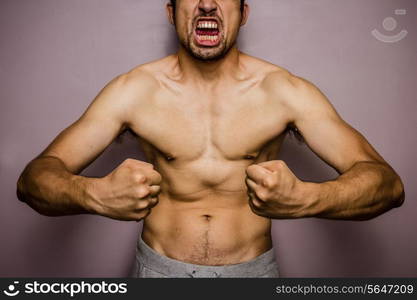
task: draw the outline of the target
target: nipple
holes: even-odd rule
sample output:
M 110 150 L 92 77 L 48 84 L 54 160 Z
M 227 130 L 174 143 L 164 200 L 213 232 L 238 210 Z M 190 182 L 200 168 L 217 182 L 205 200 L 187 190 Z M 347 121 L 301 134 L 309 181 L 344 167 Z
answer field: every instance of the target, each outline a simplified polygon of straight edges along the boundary
M 175 157 L 172 156 L 168 154 L 164 154 L 164 156 L 167 161 L 171 161 L 175 160 Z

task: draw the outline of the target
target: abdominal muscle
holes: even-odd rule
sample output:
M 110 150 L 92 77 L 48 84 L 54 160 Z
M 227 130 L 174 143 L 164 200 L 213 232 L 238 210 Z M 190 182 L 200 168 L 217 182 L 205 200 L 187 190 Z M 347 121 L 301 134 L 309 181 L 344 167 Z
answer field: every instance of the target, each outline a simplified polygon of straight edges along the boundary
M 202 265 L 220 265 L 235 264 L 248 261 L 272 248 L 271 234 L 270 236 L 271 223 L 270 219 L 258 216 L 250 209 L 244 185 L 240 190 L 233 192 L 208 188 L 195 193 L 192 198 L 188 196 L 184 197 L 170 194 L 162 189 L 158 203 L 144 222 L 142 237 L 145 242 L 157 252 L 168 257 L 185 262 Z

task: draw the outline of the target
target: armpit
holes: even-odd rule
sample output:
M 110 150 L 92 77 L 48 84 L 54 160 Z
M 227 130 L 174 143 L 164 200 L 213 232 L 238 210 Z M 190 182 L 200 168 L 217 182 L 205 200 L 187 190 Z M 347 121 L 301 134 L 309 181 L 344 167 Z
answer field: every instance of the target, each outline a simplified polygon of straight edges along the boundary
M 291 123 L 292 124 L 288 124 L 286 130 L 285 128 L 285 133 L 289 136 L 293 137 L 300 143 L 305 143 L 305 142 L 304 138 L 300 131 L 295 125 Z

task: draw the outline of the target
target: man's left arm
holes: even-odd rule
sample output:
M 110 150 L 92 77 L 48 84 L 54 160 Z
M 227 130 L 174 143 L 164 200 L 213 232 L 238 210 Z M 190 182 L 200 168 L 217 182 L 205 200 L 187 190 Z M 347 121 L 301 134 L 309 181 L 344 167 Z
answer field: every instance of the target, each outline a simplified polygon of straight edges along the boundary
M 333 219 L 358 220 L 366 220 L 377 216 L 395 207 L 401 206 L 404 200 L 404 188 L 400 178 L 393 169 L 376 151 L 361 134 L 343 120 L 320 90 L 310 83 L 298 77 L 290 77 L 280 88 L 280 99 L 291 117 L 290 121 L 300 132 L 309 148 L 328 164 L 337 170 L 340 176 L 333 180 L 321 183 L 303 182 L 295 176 L 283 161 L 269 161 L 248 167 L 246 182 L 250 198 L 249 203 L 253 211 L 259 215 L 272 218 L 288 218 L 317 217 Z

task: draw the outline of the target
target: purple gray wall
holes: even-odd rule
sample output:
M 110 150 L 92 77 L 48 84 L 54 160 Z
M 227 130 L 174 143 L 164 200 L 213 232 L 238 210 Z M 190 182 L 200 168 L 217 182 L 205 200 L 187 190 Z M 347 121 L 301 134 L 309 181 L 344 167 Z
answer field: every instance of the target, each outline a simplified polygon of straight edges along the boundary
M 124 0 L 0 0 L 0 7 L 0 188 L 2 192 L 0 207 L 0 276 L 79 276 L 83 277 L 126 276 L 132 262 L 136 240 L 141 224 L 115 221 L 98 216 L 89 215 L 53 218 L 41 216 L 16 199 L 15 192 L 16 181 L 25 164 L 38 153 L 63 129 L 78 118 L 98 92 L 109 80 L 139 64 L 165 56 L 175 50 L 175 37 L 165 18 L 164 1 Z M 416 159 L 417 41 L 417 0 L 279 0 L 249 0 L 253 10 L 248 24 L 242 31 L 240 39 L 241 50 L 287 68 L 294 73 L 310 80 L 320 87 L 346 121 L 363 133 L 402 177 L 406 190 L 406 200 L 403 206 L 368 222 L 335 221 L 315 219 L 273 221 L 273 235 L 281 273 L 283 277 L 417 276 L 417 210 Z M 282 152 L 282 157 L 301 179 L 319 181 L 333 178 L 337 175 L 305 147 L 289 139 Z M 102 177 L 127 157 L 142 158 L 141 152 L 134 140 L 126 138 L 122 143 L 115 143 L 82 174 Z M 376 39 L 370 32 L 374 29 L 391 36 L 407 30 L 409 35 L 395 43 L 387 43 Z M 395 15 L 395 9 L 406 9 L 406 15 Z

